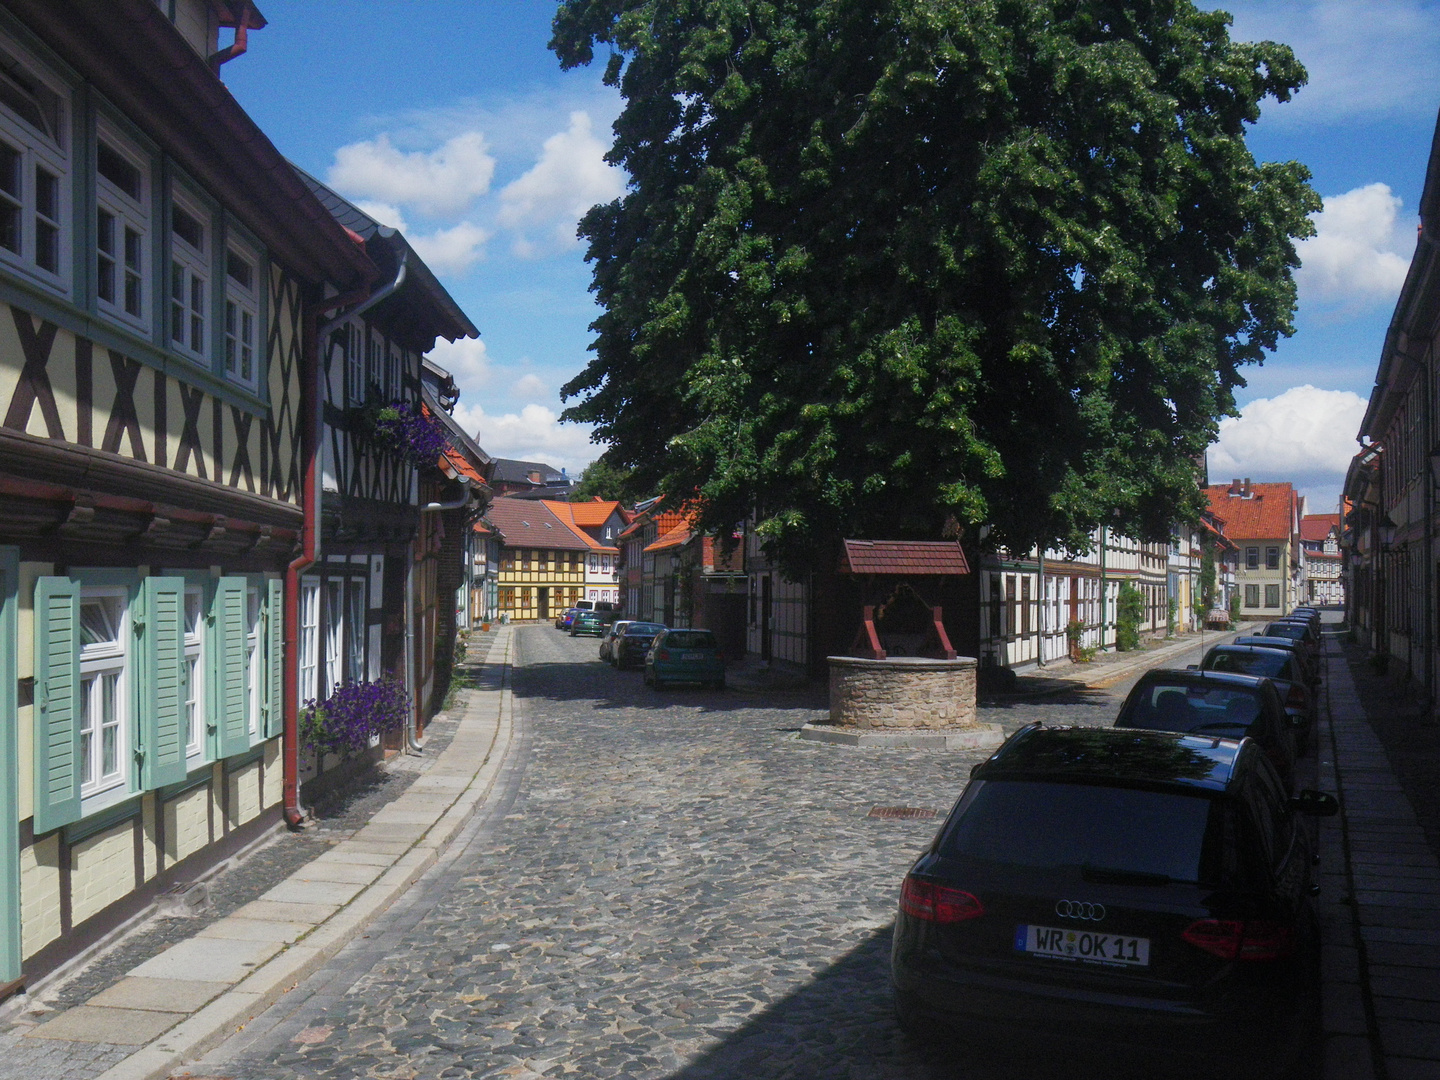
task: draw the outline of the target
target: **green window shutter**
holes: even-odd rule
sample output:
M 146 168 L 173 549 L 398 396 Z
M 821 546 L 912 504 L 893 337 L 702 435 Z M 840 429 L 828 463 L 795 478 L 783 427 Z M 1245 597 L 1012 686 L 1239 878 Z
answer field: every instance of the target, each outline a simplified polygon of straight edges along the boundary
M 264 736 L 271 738 L 282 735 L 284 726 L 284 689 L 283 666 L 284 628 L 284 601 L 283 580 L 271 579 L 268 583 L 268 602 L 265 610 L 266 626 L 265 652 L 267 669 L 265 683 L 266 691 Z
M 80 637 L 79 618 L 80 583 L 66 577 L 40 577 L 36 584 L 34 618 L 35 636 L 34 659 L 35 670 L 34 833 L 47 832 L 80 818 L 80 714 L 81 706 L 79 664 Z
M 215 686 L 214 700 L 217 729 L 217 757 L 227 757 L 247 752 L 250 746 L 246 708 L 246 591 L 247 583 L 245 577 L 222 577 L 217 582 L 214 601 L 214 641 L 216 645 Z
M 149 790 L 186 779 L 186 739 L 184 631 L 184 578 L 169 577 L 147 577 L 142 584 L 143 616 L 136 629 L 139 649 L 140 755 L 142 787 Z

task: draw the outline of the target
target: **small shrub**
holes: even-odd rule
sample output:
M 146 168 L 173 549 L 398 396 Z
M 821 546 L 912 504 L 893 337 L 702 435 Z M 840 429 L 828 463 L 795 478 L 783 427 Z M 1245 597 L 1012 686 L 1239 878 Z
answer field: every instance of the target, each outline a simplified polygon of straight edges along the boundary
M 1089 662 L 1093 661 L 1098 652 L 1098 648 L 1094 646 L 1078 647 L 1077 654 L 1078 662 Z
M 1141 592 L 1128 582 L 1123 582 L 1120 587 L 1117 602 L 1116 637 L 1116 648 L 1120 651 L 1132 651 L 1138 649 L 1140 644 L 1140 633 L 1139 629 L 1144 613 L 1144 603 Z
M 1172 597 L 1168 602 L 1167 621 L 1167 637 L 1173 637 L 1176 630 L 1178 618 L 1179 604 L 1177 599 Z
M 1230 629 L 1234 629 L 1240 620 L 1241 614 L 1241 597 L 1238 590 L 1232 594 L 1229 603 L 1229 615 Z

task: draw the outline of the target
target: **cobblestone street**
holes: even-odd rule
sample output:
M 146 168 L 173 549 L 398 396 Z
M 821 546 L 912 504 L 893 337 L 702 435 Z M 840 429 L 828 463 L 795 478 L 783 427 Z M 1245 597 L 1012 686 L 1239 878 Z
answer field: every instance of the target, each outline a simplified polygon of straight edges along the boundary
M 594 661 L 595 643 L 538 626 L 520 628 L 514 681 L 521 740 L 512 801 L 480 828 L 455 860 L 421 881 L 406 899 L 331 963 L 190 1072 L 240 1078 L 529 1076 L 640 1077 L 924 1077 L 953 1075 L 941 1060 L 917 1057 L 890 1019 L 887 985 L 888 935 L 900 878 L 936 826 L 933 820 L 881 820 L 866 816 L 875 804 L 946 810 L 982 752 L 861 751 L 798 741 L 792 732 L 821 713 L 814 695 L 756 698 L 736 693 L 646 690 L 637 671 L 618 673 Z M 1035 719 L 1106 725 L 1126 687 L 991 706 L 981 718 L 1014 728 Z

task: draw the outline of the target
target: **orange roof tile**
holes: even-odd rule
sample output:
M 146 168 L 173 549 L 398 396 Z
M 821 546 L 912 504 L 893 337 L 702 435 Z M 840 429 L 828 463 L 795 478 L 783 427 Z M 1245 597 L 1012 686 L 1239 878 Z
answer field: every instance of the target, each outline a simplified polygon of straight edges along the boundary
M 607 501 L 598 499 L 588 502 L 572 502 L 568 504 L 576 524 L 582 527 L 598 527 L 603 525 L 620 506 L 619 501 Z
M 644 551 L 651 552 L 684 545 L 692 539 L 694 534 L 688 523 L 683 521 L 669 531 L 661 535 L 659 539 L 647 546 Z
M 1301 533 L 1302 539 L 1313 542 L 1322 541 L 1329 535 L 1332 530 L 1338 530 L 1340 526 L 1340 518 L 1338 514 L 1322 514 L 1320 515 L 1306 515 L 1301 520 Z
M 971 573 L 965 556 L 958 543 L 942 541 L 861 540 L 843 540 L 844 556 L 842 571 L 855 574 L 942 575 L 962 575 Z
M 1231 541 L 1265 539 L 1289 540 L 1296 530 L 1298 513 L 1298 497 L 1292 484 L 1286 483 L 1254 483 L 1250 485 L 1251 496 L 1230 495 L 1230 485 L 1211 485 L 1206 489 L 1212 511 L 1225 522 L 1225 534 Z

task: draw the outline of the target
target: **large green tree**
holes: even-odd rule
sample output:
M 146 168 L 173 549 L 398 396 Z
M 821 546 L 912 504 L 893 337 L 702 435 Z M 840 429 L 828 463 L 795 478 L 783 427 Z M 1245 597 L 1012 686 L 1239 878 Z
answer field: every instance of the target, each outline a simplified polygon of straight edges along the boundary
M 552 46 L 567 69 L 608 51 L 605 79 L 625 97 L 610 160 L 630 173 L 628 194 L 582 219 L 601 314 L 591 363 L 566 388 L 569 419 L 590 422 L 637 486 L 692 500 L 707 524 L 722 527 L 755 512 L 770 548 L 794 569 L 826 557 L 838 535 L 938 536 L 948 521 L 991 524 L 995 541 L 1022 548 L 1041 540 L 1081 549 L 1098 522 L 1156 540 L 1203 505 L 1195 468 L 1243 381 L 1241 371 L 1293 330 L 1295 245 L 1319 204 L 1301 164 L 1257 164 L 1244 141 L 1265 97 L 1286 101 L 1306 78 L 1289 47 L 1231 42 L 1226 15 L 1167 0 L 564 0 L 555 19 Z

